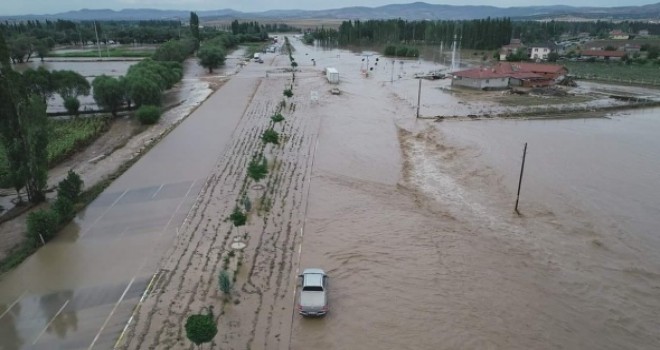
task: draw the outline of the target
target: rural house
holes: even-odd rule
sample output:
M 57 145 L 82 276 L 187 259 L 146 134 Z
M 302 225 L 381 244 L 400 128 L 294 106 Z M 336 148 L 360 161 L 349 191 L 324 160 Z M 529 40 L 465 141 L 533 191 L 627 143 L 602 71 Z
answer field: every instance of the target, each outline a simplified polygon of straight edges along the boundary
M 550 53 L 554 51 L 556 45 L 552 44 L 535 44 L 530 46 L 528 53 L 529 53 L 529 58 L 533 60 L 547 60 Z
M 543 64 L 520 62 L 502 62 L 492 67 L 484 67 L 471 69 L 454 73 L 452 79 L 452 86 L 459 86 L 477 89 L 487 90 L 504 89 L 514 86 L 533 87 L 537 87 L 554 85 L 555 81 L 566 75 L 569 71 L 564 67 L 559 65 Z
M 500 61 L 505 61 L 507 58 L 507 56 L 517 53 L 520 50 L 524 48 L 524 46 L 521 41 L 520 39 L 511 39 L 510 43 L 501 47 L 499 55 L 500 55 Z

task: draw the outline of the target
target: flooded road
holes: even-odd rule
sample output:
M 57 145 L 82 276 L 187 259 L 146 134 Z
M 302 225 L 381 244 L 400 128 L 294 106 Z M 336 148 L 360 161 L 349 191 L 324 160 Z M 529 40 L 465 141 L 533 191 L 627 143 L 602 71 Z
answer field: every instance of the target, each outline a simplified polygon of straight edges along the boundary
M 0 276 L 0 349 L 67 349 L 112 348 L 146 287 L 152 282 L 164 249 L 170 246 L 207 178 L 210 170 L 217 161 L 250 99 L 249 93 L 229 97 L 220 90 L 118 179 L 67 226 L 64 233 L 34 254 L 14 270 Z M 248 77 L 234 79 L 228 88 L 244 92 L 255 89 L 255 80 Z
M 660 165 L 654 152 L 660 120 L 655 119 L 656 110 L 638 111 L 610 119 L 526 121 L 443 122 L 415 121 L 412 98 L 417 83 L 402 77 L 388 89 L 388 68 L 374 74 L 372 83 L 365 82 L 337 59 L 334 63 L 343 74 L 341 92 L 359 98 L 320 109 L 321 126 L 310 191 L 300 268 L 322 267 L 330 274 L 330 313 L 323 319 L 303 319 L 294 314 L 291 348 L 510 349 L 653 349 L 660 345 L 657 292 L 660 288 L 657 227 Z M 523 143 L 530 143 L 519 218 L 513 211 Z M 439 111 L 444 103 L 448 114 L 467 109 L 453 97 L 422 101 Z

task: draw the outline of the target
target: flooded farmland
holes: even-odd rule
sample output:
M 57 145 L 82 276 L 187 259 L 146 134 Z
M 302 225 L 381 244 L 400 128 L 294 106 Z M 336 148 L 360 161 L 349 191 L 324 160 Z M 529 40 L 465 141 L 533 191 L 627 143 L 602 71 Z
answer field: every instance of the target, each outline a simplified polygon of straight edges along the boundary
M 179 131 L 180 139 L 166 138 L 160 147 L 173 147 L 192 138 L 199 143 L 210 171 L 193 166 L 162 172 L 171 152 L 152 152 L 150 162 L 141 162 L 139 175 L 114 183 L 128 189 L 100 197 L 127 221 L 117 228 L 109 216 L 105 227 L 83 221 L 99 249 L 120 252 L 124 236 L 139 233 L 147 212 L 160 207 L 167 220 L 168 193 L 199 193 L 194 204 L 177 205 L 162 234 L 141 236 L 158 246 L 135 277 L 124 266 L 92 262 L 88 266 L 105 266 L 113 281 L 129 282 L 125 290 L 132 303 L 111 324 L 103 343 L 122 349 L 165 348 L 190 348 L 183 326 L 188 315 L 213 310 L 220 330 L 210 346 L 225 349 L 618 349 L 656 349 L 660 343 L 659 261 L 657 251 L 658 177 L 660 166 L 653 152 L 660 123 L 653 117 L 657 110 L 640 110 L 603 119 L 474 121 L 448 118 L 442 122 L 415 118 L 417 82 L 412 75 L 439 66 L 421 61 L 381 61 L 369 71 L 366 54 L 307 47 L 294 40 L 299 71 L 295 77 L 284 69 L 291 64 L 287 55 L 265 54 L 263 64 L 251 62 L 213 95 Z M 322 319 L 305 319 L 296 314 L 297 271 L 310 267 L 323 268 L 330 276 L 330 313 Z M 468 115 L 497 105 L 489 100 L 467 105 L 461 95 L 447 89 L 448 81 L 423 82 L 422 115 Z M 270 161 L 268 177 L 259 183 L 246 178 L 246 166 L 258 151 Z M 519 216 L 512 212 L 523 142 L 530 142 Z M 243 204 L 242 194 L 253 200 L 247 224 L 236 229 L 227 219 L 236 207 Z M 282 89 L 292 86 L 295 96 L 285 100 L 284 123 L 274 126 L 270 118 L 283 100 Z M 218 273 L 235 270 L 234 290 L 226 296 L 218 290 Z M 340 73 L 339 95 L 332 94 L 322 71 L 324 67 L 336 67 Z M 154 173 L 190 177 L 191 184 L 149 183 Z M 282 133 L 282 144 L 263 146 L 260 135 L 271 126 Z M 86 317 L 100 319 L 126 284 L 116 284 L 103 302 L 104 309 Z M 62 310 L 69 311 L 77 298 L 65 295 Z M 80 336 L 83 349 L 92 341 L 93 330 Z M 38 327 L 24 327 L 38 344 Z M 178 155 L 192 162 L 194 151 Z M 45 312 L 58 320 L 57 309 Z M 128 212 L 138 203 L 143 211 Z

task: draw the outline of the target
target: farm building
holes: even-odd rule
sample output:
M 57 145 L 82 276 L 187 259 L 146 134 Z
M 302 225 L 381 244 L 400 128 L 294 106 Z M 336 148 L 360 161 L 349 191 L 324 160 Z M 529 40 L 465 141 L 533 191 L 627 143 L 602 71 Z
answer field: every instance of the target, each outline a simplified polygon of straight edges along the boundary
M 457 72 L 453 74 L 452 85 L 484 90 L 505 89 L 512 86 L 537 87 L 554 85 L 556 80 L 566 75 L 568 71 L 565 67 L 557 65 L 517 62 L 515 63 L 509 62 L 503 62 L 492 67 L 478 68 Z

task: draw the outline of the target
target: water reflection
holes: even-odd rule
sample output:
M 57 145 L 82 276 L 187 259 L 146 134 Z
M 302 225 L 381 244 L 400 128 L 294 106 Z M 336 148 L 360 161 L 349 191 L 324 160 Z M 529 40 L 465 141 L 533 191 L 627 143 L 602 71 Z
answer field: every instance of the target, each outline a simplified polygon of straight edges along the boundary
M 46 330 L 50 334 L 55 334 L 59 339 L 64 339 L 69 331 L 74 332 L 77 330 L 77 315 L 75 311 L 68 310 L 66 306 L 72 300 L 73 294 L 72 290 L 65 291 L 41 296 L 39 300 L 39 305 L 43 314 L 44 319 L 52 321 Z
M 20 303 L 16 303 L 0 320 L 0 339 L 2 339 L 2 344 L 0 344 L 0 349 L 19 349 L 23 346 L 24 342 L 16 326 L 21 313 L 21 307 Z M 0 309 L 0 315 L 6 311 L 12 304 L 4 304 Z

